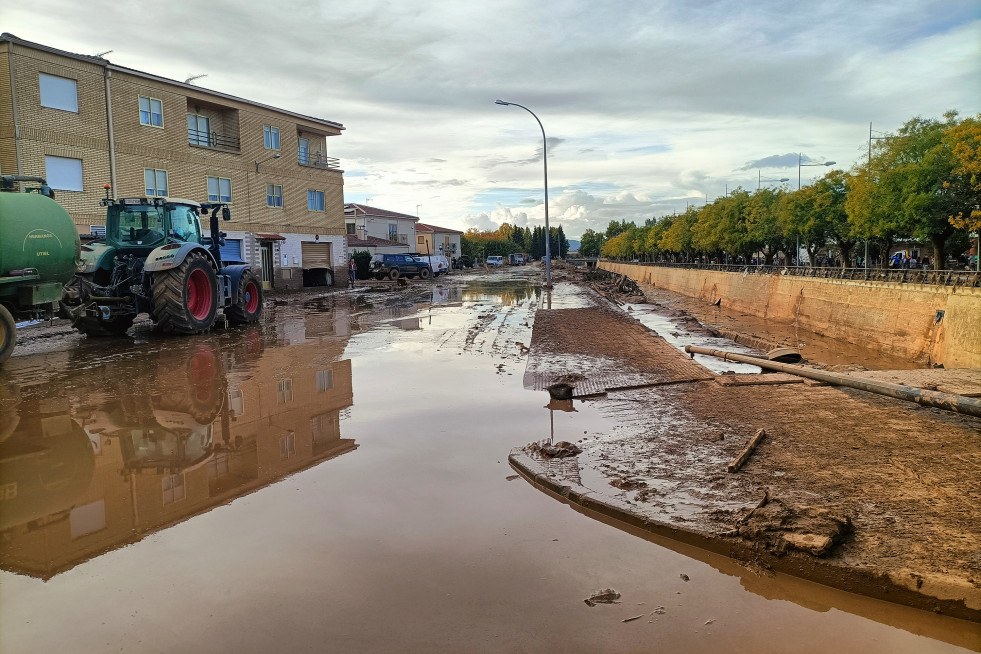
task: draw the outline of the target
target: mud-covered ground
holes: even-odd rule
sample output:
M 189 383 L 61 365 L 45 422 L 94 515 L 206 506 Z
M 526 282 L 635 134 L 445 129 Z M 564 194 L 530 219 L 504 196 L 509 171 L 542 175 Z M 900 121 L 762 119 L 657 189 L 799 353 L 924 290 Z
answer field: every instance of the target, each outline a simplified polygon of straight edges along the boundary
M 763 555 L 763 566 L 792 552 L 798 559 L 810 557 L 829 570 L 831 579 L 852 590 L 883 597 L 891 584 L 920 594 L 920 607 L 942 610 L 943 599 L 955 601 L 946 608 L 981 620 L 981 420 L 873 394 L 771 374 L 717 375 L 691 368 L 693 362 L 640 323 L 645 312 L 664 312 L 662 307 L 639 304 L 623 305 L 594 293 L 575 271 L 560 271 L 556 278 L 574 286 L 583 308 L 557 309 L 536 317 L 529 364 L 541 388 L 563 375 L 582 387 L 584 397 L 617 425 L 607 433 L 579 438 L 579 466 L 545 460 L 556 475 L 627 504 L 631 510 L 654 521 L 719 538 Z M 981 370 L 901 370 L 868 372 L 864 376 L 970 394 L 981 392 Z M 767 433 L 739 472 L 726 472 L 759 428 Z M 675 330 L 705 330 L 674 306 Z M 609 383 L 609 379 L 627 376 L 631 384 Z M 597 378 L 606 389 L 621 387 L 598 396 Z

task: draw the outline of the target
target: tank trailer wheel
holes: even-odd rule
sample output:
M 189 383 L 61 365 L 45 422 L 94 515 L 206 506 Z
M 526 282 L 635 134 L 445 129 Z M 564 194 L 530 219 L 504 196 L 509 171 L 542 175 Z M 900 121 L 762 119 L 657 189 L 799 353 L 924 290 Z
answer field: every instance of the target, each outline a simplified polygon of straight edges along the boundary
M 255 274 L 251 270 L 245 272 L 239 282 L 238 297 L 234 303 L 225 309 L 225 314 L 231 322 L 236 324 L 253 323 L 257 321 L 261 315 L 263 302 L 261 284 Z
M 0 305 L 0 364 L 6 361 L 11 355 L 16 343 L 16 325 L 12 315 L 4 306 Z
M 210 330 L 215 321 L 219 302 L 217 276 L 208 257 L 200 251 L 191 251 L 180 266 L 170 270 L 154 274 L 152 291 L 153 301 L 152 317 L 162 331 L 181 334 L 195 334 Z

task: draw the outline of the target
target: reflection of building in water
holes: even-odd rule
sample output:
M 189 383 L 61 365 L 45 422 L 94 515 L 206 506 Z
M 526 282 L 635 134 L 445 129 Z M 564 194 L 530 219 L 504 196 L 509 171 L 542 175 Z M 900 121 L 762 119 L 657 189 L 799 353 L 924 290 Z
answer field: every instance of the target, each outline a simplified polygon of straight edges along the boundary
M 142 378 L 121 380 L 102 402 L 86 406 L 82 396 L 71 409 L 67 400 L 58 403 L 26 399 L 12 410 L 20 418 L 0 445 L 0 568 L 46 579 L 93 557 L 203 512 L 357 447 L 353 440 L 340 438 L 340 412 L 353 404 L 351 360 L 336 361 L 344 342 L 324 338 L 325 343 L 251 351 L 239 347 L 238 355 L 211 345 L 198 345 L 183 362 L 163 353 Z M 60 390 L 52 386 L 44 391 L 54 396 Z
M 529 282 L 507 281 L 494 281 L 474 280 L 469 283 L 463 291 L 462 296 L 463 301 L 495 300 L 506 306 L 514 305 L 522 301 L 533 297 L 537 298 L 541 292 L 541 287 L 533 285 Z

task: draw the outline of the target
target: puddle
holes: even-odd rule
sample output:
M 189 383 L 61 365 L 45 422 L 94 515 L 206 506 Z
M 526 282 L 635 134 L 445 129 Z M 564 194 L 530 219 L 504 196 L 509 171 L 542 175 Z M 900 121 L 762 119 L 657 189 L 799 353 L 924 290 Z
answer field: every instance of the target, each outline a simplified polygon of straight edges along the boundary
M 743 354 L 758 355 L 759 351 L 738 344 L 724 338 L 687 332 L 685 321 L 659 313 L 656 308 L 645 305 L 625 305 L 636 319 L 654 331 L 672 346 L 683 352 L 686 345 L 715 348 Z M 716 357 L 700 354 L 695 354 L 694 360 L 706 368 L 716 373 L 731 372 L 749 374 L 763 372 L 760 367 L 743 363 L 723 360 Z
M 618 420 L 589 402 L 574 402 L 575 412 L 547 410 L 547 394 L 523 389 L 526 344 L 542 295 L 536 267 L 515 272 L 453 274 L 433 289 L 414 284 L 407 292 L 303 293 L 270 308 L 261 325 L 187 338 L 163 338 L 139 329 L 130 340 L 64 338 L 51 348 L 15 356 L 0 377 L 0 623 L 4 652 L 189 650 L 226 652 L 330 649 L 340 651 L 649 651 L 654 640 L 666 651 L 726 651 L 737 632 L 742 647 L 756 651 L 880 649 L 946 652 L 981 646 L 973 626 L 785 578 L 761 579 L 729 562 L 635 534 L 568 507 L 512 476 L 506 457 L 511 447 L 548 438 L 581 442 L 587 458 L 582 481 L 590 482 L 590 442 L 617 436 Z M 623 604 L 586 607 L 581 600 L 597 588 L 617 588 Z M 656 620 L 621 620 L 664 606 Z M 581 301 L 557 287 L 552 303 Z

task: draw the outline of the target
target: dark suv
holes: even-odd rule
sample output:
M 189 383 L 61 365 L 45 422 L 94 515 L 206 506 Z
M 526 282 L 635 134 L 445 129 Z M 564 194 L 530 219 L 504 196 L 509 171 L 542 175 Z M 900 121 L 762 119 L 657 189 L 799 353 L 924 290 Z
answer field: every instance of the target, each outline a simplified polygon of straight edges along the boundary
M 407 277 L 413 277 L 417 276 L 423 279 L 429 279 L 433 274 L 432 267 L 428 262 L 406 254 L 382 254 L 371 257 L 370 272 L 376 279 L 380 280 L 386 277 L 394 281 L 402 276 Z

